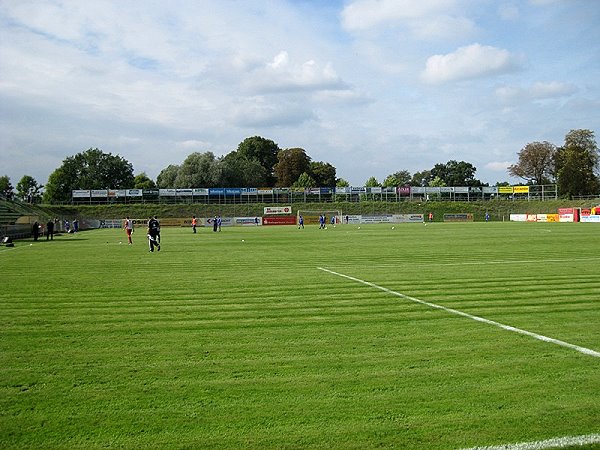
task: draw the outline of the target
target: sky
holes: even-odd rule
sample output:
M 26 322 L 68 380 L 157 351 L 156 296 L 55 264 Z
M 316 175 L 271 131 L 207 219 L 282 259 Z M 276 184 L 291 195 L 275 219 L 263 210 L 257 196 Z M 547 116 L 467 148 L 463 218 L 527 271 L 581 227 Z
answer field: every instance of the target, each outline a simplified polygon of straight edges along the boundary
M 25 174 L 43 184 L 64 159 L 94 147 L 132 162 L 135 175 L 144 172 L 153 179 L 169 164 L 181 164 L 190 153 L 211 151 L 218 157 L 233 151 L 246 137 L 259 136 L 275 141 L 281 149 L 302 147 L 313 160 L 328 162 L 337 167 L 337 176 L 361 187 L 373 175 L 379 182 L 400 169 L 415 173 L 452 160 L 469 162 L 476 167 L 475 177 L 489 184 L 504 181 L 519 183 L 508 176 L 507 167 L 518 161 L 518 152 L 528 143 L 545 140 L 560 146 L 571 129 L 588 129 L 600 134 L 600 0 L 291 0 L 0 0 L 0 175 L 8 175 L 14 187 Z

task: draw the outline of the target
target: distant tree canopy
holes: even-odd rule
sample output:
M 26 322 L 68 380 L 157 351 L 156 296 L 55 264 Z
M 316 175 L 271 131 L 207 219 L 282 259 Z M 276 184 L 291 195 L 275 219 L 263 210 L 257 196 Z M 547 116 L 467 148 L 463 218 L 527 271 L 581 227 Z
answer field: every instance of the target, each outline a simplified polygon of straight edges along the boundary
M 240 156 L 242 156 L 249 160 L 257 160 L 266 171 L 267 183 L 268 186 L 274 186 L 275 182 L 274 167 L 277 164 L 278 160 L 277 156 L 280 150 L 279 146 L 273 141 L 259 136 L 255 136 L 244 139 L 238 146 L 237 150 Z
M 600 182 L 598 174 L 600 159 L 599 150 L 592 131 L 585 129 L 572 130 L 566 135 L 564 145 L 557 149 L 555 158 L 557 182 L 560 195 L 568 197 L 579 196 L 584 196 L 597 194 L 600 187 Z
M 39 185 L 36 180 L 32 177 L 28 175 L 24 175 L 16 186 L 17 194 L 20 198 L 26 201 L 33 202 L 37 202 L 41 197 L 40 192 L 44 185 Z
M 7 199 L 10 199 L 14 193 L 12 184 L 11 184 L 9 176 L 5 175 L 4 176 L 0 176 L 0 194 L 4 195 Z
M 329 163 L 319 161 L 317 162 L 314 161 L 310 163 L 309 173 L 314 180 L 317 186 L 324 187 L 332 187 L 336 186 L 336 168 Z
M 274 173 L 277 180 L 276 186 L 283 187 L 288 187 L 293 185 L 303 173 L 309 173 L 311 166 L 311 158 L 307 155 L 305 150 L 301 148 L 291 148 L 282 150 L 277 155 L 278 161 L 274 167 Z
M 91 148 L 86 151 L 66 158 L 61 166 L 51 174 L 45 187 L 44 200 L 49 203 L 70 201 L 72 197 L 72 190 L 79 189 L 125 189 L 132 188 L 134 183 L 133 168 L 132 164 L 120 156 L 102 152 L 101 150 Z
M 149 178 L 145 172 L 142 172 L 134 177 L 134 189 L 152 189 L 156 188 L 156 184 L 153 180 Z
M 524 180 L 528 183 L 541 185 L 550 183 L 554 180 L 556 152 L 557 150 L 555 145 L 546 141 L 529 143 L 518 153 L 518 161 L 516 164 L 509 166 L 508 170 L 510 175 Z

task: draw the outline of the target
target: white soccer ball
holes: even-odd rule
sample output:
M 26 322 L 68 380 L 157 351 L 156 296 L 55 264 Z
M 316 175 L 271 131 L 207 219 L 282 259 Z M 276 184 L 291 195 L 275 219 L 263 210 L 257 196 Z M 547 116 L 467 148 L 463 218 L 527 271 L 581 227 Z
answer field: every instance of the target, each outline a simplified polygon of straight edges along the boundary
M 120 240 L 119 244 L 123 244 L 122 243 Z
M 326 227 L 323 229 L 327 230 L 327 227 Z
M 33 244 L 30 244 L 30 246 L 33 246 Z
M 393 226 L 390 228 L 393 230 L 396 228 Z
M 360 225 L 359 227 L 358 225 L 358 229 L 361 229 Z
M 245 242 L 244 238 L 243 240 L 242 238 L 241 242 Z

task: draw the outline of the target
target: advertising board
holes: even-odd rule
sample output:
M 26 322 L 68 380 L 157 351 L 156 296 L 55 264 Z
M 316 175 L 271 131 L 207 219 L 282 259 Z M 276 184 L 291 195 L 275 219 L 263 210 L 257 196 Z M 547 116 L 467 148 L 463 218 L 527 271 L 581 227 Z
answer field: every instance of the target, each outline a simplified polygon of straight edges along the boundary
M 275 207 L 269 206 L 271 207 L 264 207 L 264 214 L 267 215 L 288 215 L 292 213 L 292 207 L 290 206 Z
M 294 216 L 280 216 L 278 217 L 263 217 L 262 222 L 262 224 L 266 226 L 271 225 L 296 225 L 296 217 Z

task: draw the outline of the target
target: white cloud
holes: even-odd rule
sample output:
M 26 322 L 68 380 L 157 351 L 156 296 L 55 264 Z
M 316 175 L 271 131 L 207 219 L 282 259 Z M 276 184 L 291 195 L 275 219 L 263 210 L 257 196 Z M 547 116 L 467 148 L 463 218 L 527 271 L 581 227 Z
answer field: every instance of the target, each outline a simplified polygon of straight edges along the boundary
M 508 161 L 496 161 L 494 162 L 490 162 L 485 165 L 485 168 L 491 171 L 496 172 L 506 172 L 509 166 L 513 164 L 512 162 Z
M 275 92 L 304 90 L 343 89 L 347 88 L 330 63 L 322 65 L 313 60 L 309 60 L 302 63 L 291 63 L 288 51 L 281 51 L 274 57 L 272 61 L 267 63 L 250 74 L 250 78 L 249 85 L 264 92 Z
M 383 24 L 396 22 L 404 20 L 418 19 L 434 15 L 445 12 L 449 8 L 455 5 L 456 1 L 452 0 L 429 0 L 425 1 L 403 0 L 357 0 L 348 4 L 342 12 L 342 22 L 344 27 L 351 31 L 358 31 L 376 27 Z
M 483 46 L 478 43 L 459 48 L 455 52 L 444 55 L 434 55 L 428 58 L 425 70 L 422 74 L 422 78 L 427 82 L 432 83 L 441 83 L 451 81 L 483 77 L 510 72 L 517 70 L 521 67 L 523 58 L 513 54 L 506 50 L 490 46 Z
M 577 87 L 570 83 L 566 83 L 554 81 L 548 82 L 534 82 L 530 87 L 507 86 L 503 86 L 496 89 L 495 93 L 498 99 L 505 103 L 520 103 L 532 100 L 540 100 L 567 97 L 577 92 Z

